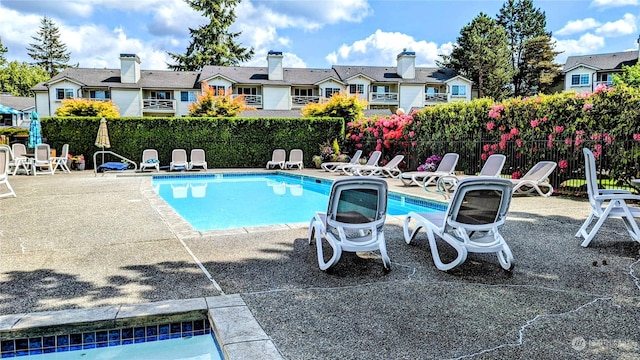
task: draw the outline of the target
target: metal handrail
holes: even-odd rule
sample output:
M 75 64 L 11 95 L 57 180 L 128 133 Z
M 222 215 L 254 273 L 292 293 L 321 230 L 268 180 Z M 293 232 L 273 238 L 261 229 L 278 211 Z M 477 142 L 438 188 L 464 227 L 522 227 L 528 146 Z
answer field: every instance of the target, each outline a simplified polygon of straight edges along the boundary
M 138 167 L 136 162 L 126 158 L 118 154 L 111 151 L 103 150 L 101 150 L 94 153 L 93 156 L 94 172 L 94 176 L 97 176 L 97 170 L 98 166 L 95 164 L 97 164 L 96 157 L 98 154 L 109 154 L 117 157 L 126 162 L 134 165 L 134 172 L 137 171 Z M 102 173 L 103 176 L 105 172 L 114 171 L 119 171 L 117 170 L 104 170 Z

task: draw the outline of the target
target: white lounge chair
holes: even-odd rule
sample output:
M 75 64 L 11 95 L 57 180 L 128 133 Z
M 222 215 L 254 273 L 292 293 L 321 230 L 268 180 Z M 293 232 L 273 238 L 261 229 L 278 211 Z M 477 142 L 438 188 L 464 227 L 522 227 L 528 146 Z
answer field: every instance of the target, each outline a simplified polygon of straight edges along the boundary
M 531 194 L 535 191 L 543 197 L 549 197 L 553 192 L 553 187 L 548 181 L 548 177 L 554 170 L 557 165 L 554 161 L 541 161 L 536 164 L 520 179 L 512 179 L 513 186 L 513 194 Z M 542 188 L 544 188 L 548 191 L 543 191 Z
M 350 177 L 336 180 L 332 185 L 327 212 L 323 213 L 316 213 L 309 225 L 308 240 L 310 244 L 314 236 L 316 240 L 317 257 L 320 269 L 327 270 L 336 264 L 340 258 L 343 251 L 355 252 L 379 250 L 385 270 L 390 270 L 390 260 L 387 254 L 383 228 L 386 217 L 387 199 L 387 184 L 384 179 L 367 177 Z M 333 253 L 329 261 L 325 260 L 322 238 L 331 246 Z
M 65 173 L 71 173 L 71 172 L 67 164 L 69 159 L 68 160 L 69 148 L 69 144 L 64 144 L 62 147 L 61 153 L 57 156 L 56 157 L 52 157 L 51 160 L 54 166 L 54 172 L 59 167 Z
M 353 175 L 352 170 L 356 167 L 366 166 L 369 167 L 377 167 L 378 165 L 379 160 L 382 154 L 380 151 L 373 151 L 370 156 L 366 164 L 364 165 L 355 164 L 345 165 L 339 168 L 341 169 L 344 174 L 351 175 Z
M 435 183 L 442 176 L 452 175 L 455 171 L 456 166 L 460 155 L 456 153 L 446 153 L 435 171 L 417 171 L 407 172 L 400 174 L 399 178 L 403 183 L 406 186 L 414 184 L 415 185 L 422 186 L 426 191 L 428 186 Z
M 461 264 L 466 260 L 468 253 L 496 253 L 502 269 L 511 270 L 513 266 L 513 257 L 512 252 L 499 231 L 505 222 L 511 199 L 512 185 L 509 180 L 493 177 L 477 177 L 464 179 L 460 181 L 446 212 L 422 213 L 410 212 L 405 219 L 403 227 L 404 238 L 408 245 L 415 237 L 420 229 L 424 229 L 427 235 L 433 260 L 437 268 L 445 271 Z M 456 250 L 457 254 L 455 259 L 447 263 L 443 262 L 436 243 L 436 237 L 440 238 Z M 412 222 L 416 222 L 414 229 L 410 230 Z
M 50 146 L 47 144 L 37 144 L 34 151 L 34 157 L 31 163 L 31 175 L 44 174 L 48 174 L 53 175 L 54 173 L 53 166 L 50 155 Z
M 194 167 L 201 167 L 205 170 L 207 170 L 207 164 L 205 155 L 205 151 L 202 149 L 192 149 L 190 155 L 190 159 L 188 167 L 189 170 L 193 170 Z
M 502 154 L 492 154 L 486 160 L 481 170 L 477 176 L 499 177 L 507 157 Z M 454 174 L 439 177 L 436 183 L 436 191 L 443 194 L 445 197 L 449 197 L 454 190 L 461 179 L 469 177 L 468 175 L 459 176 Z
M 7 188 L 7 192 L 0 193 L 0 197 L 10 197 L 8 196 L 18 197 L 8 181 L 9 169 L 10 153 L 11 149 L 7 146 L 0 146 L 0 185 L 4 184 Z
M 381 176 L 385 177 L 396 178 L 402 173 L 398 166 L 404 159 L 404 155 L 397 155 L 386 164 L 382 166 L 369 166 L 365 165 L 359 166 L 354 166 L 351 170 L 354 175 L 365 176 Z
M 292 149 L 289 156 L 289 160 L 285 162 L 285 169 L 292 169 L 296 166 L 301 171 L 304 167 L 303 161 L 304 161 L 303 155 L 303 151 L 300 149 Z
M 326 171 L 331 172 L 335 172 L 339 170 L 345 165 L 355 165 L 359 164 L 359 160 L 362 154 L 362 150 L 357 150 L 353 156 L 351 158 L 349 162 L 326 162 L 321 164 L 321 168 Z
M 285 168 L 286 156 L 286 151 L 283 149 L 275 149 L 272 154 L 272 159 L 266 163 L 266 169 L 275 168 L 276 166 L 281 168 L 279 169 L 283 169 Z
M 627 201 L 640 201 L 640 196 L 631 193 L 625 190 L 603 189 L 598 188 L 595 158 L 592 152 L 587 148 L 583 148 L 585 160 L 585 171 L 587 187 L 587 192 L 591 209 L 591 213 L 575 235 L 576 237 L 585 239 L 580 245 L 586 248 L 593 239 L 606 219 L 609 218 L 621 218 L 629 234 L 633 240 L 640 242 L 640 230 L 635 219 L 640 217 L 640 208 L 627 205 Z M 597 219 L 596 223 L 588 230 L 593 221 Z
M 31 168 L 31 159 L 25 156 L 27 152 L 25 145 L 20 143 L 14 143 L 11 147 L 11 159 L 9 165 L 12 175 L 17 175 L 18 170 L 22 169 L 26 174 L 30 174 Z
M 174 149 L 172 152 L 172 158 L 169 169 L 170 171 L 179 170 L 187 170 L 189 165 L 187 158 L 186 150 L 182 149 Z
M 157 150 L 153 149 L 146 149 L 143 151 L 142 160 L 140 163 L 140 171 L 144 171 L 145 169 L 150 168 L 155 169 L 159 173 L 160 166 L 158 154 Z

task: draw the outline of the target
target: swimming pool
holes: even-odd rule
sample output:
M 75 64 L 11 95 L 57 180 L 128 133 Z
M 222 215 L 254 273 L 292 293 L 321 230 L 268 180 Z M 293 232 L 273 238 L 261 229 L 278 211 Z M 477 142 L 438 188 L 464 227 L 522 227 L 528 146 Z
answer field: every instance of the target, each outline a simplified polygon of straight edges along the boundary
M 275 174 L 254 173 L 250 174 L 222 174 L 179 176 L 153 176 L 153 189 L 181 216 L 197 231 L 215 230 L 308 222 L 316 212 L 326 210 L 332 181 L 310 177 L 279 173 Z M 445 206 L 436 202 L 393 193 L 389 193 L 387 215 L 404 215 L 411 211 L 427 212 L 444 210 Z

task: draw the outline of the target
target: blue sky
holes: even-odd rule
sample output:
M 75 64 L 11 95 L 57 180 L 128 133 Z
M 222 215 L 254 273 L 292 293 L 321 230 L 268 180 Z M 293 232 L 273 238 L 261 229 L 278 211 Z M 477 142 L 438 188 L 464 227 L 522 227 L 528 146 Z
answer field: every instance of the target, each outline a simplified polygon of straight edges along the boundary
M 467 25 L 481 12 L 495 18 L 505 1 L 441 0 L 243 0 L 235 10 L 237 19 L 231 31 L 242 32 L 240 39 L 241 45 L 255 48 L 255 57 L 245 66 L 266 66 L 266 53 L 270 50 L 283 51 L 285 67 L 327 68 L 334 64 L 353 65 L 396 66 L 395 56 L 404 49 L 416 52 L 418 66 L 434 66 L 440 54 L 449 54 L 463 26 Z M 78 64 L 84 68 L 119 68 L 119 53 L 135 53 L 140 57 L 142 69 L 164 69 L 170 60 L 166 52 L 184 53 L 190 39 L 188 30 L 206 22 L 182 0 L 0 0 L 0 38 L 9 51 L 6 59 L 31 62 L 26 49 L 39 28 L 42 16 L 51 17 L 60 30 L 61 37 L 71 54 L 70 64 Z M 553 33 L 557 51 L 564 52 L 555 60 L 562 65 L 567 56 L 632 50 L 638 48 L 640 0 L 558 0 L 550 1 L 534 0 L 534 6 L 545 12 L 547 19 L 547 30 Z

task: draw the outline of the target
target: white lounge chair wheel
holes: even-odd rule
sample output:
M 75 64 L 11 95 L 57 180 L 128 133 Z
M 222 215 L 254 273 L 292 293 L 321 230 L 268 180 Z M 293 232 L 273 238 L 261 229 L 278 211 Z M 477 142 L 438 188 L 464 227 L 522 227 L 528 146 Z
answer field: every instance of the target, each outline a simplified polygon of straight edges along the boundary
M 509 248 L 507 247 L 503 247 L 503 249 L 497 252 L 497 257 L 498 255 L 499 262 L 502 268 L 508 271 L 512 271 L 515 266 L 513 262 L 513 256 Z

